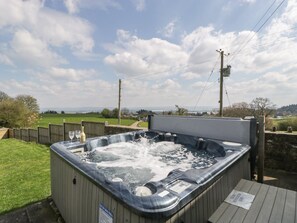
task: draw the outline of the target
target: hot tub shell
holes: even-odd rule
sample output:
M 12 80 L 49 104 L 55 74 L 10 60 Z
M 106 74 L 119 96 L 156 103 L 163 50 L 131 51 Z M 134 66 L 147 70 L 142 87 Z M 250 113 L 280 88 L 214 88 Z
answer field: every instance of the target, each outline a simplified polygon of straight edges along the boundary
M 167 206 L 162 204 L 155 208 L 149 208 L 140 202 L 148 202 L 148 198 L 136 198 L 128 193 L 122 193 L 120 186 L 110 186 L 110 182 L 106 181 L 102 181 L 101 177 L 94 169 L 85 167 L 77 157 L 71 151 L 77 151 L 79 148 L 88 149 L 86 145 L 75 144 L 68 148 L 65 143 L 61 142 L 51 146 L 51 175 L 52 197 L 66 222 L 101 222 L 103 214 L 110 222 L 183 222 L 205 222 L 211 214 L 212 214 L 241 178 L 250 179 L 249 147 L 244 149 L 236 158 L 220 168 L 216 168 L 216 173 L 209 176 L 207 180 L 201 180 L 197 175 L 201 172 L 190 170 L 185 172 L 190 177 L 184 180 L 187 182 L 193 180 L 193 190 L 187 189 L 192 193 L 186 193 L 174 194 L 170 198 L 175 200 Z M 232 124 L 238 125 L 239 123 L 246 128 L 248 132 L 244 139 L 231 141 L 253 144 L 250 140 L 252 135 L 251 130 L 252 123 L 251 120 L 237 120 Z M 162 122 L 169 117 L 160 117 L 151 117 L 150 126 L 150 130 L 159 131 L 168 131 L 166 125 L 161 126 L 152 124 L 157 121 Z M 185 176 L 180 174 L 180 177 L 164 186 L 170 192 L 170 187 L 179 180 L 183 181 Z M 168 118 L 171 124 L 173 120 L 180 122 L 179 117 Z M 191 119 L 191 123 L 198 124 L 197 119 Z M 185 130 L 175 129 L 178 135 Z M 203 170 L 201 173 L 202 179 L 206 174 Z M 196 132 L 192 131 L 192 136 L 197 136 Z M 218 120 L 209 120 L 211 123 Z M 221 140 L 221 137 L 216 137 L 217 140 Z M 195 179 L 190 179 L 192 175 Z M 213 132 L 212 136 L 216 136 Z

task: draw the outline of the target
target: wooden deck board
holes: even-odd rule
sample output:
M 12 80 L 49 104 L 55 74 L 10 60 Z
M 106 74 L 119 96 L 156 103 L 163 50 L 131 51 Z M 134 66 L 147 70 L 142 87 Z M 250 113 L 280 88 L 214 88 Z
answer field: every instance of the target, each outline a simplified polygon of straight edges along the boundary
M 217 222 L 234 222 L 238 223 L 242 222 L 247 223 L 255 223 L 253 222 L 263 223 L 267 222 L 288 223 L 294 222 L 297 223 L 297 192 L 263 184 L 242 179 L 237 185 L 234 189 L 249 193 L 255 195 L 254 200 L 249 210 L 248 210 L 223 202 L 215 212 L 209 219 L 208 222 L 212 223 Z
M 242 208 L 237 208 L 237 210 L 235 214 L 231 220 L 229 221 L 232 222 L 242 222 L 245 218 L 247 214 L 247 210 Z M 260 188 L 260 185 L 256 184 L 252 184 L 254 183 L 250 181 L 246 181 L 246 184 L 248 184 L 250 189 L 249 190 L 245 189 L 241 191 L 246 192 L 255 195 L 257 194 Z M 232 204 L 231 206 L 233 206 Z
M 209 221 L 213 222 L 217 222 L 228 207 L 229 205 L 228 203 L 224 202 L 219 206 L 219 207 L 215 213 L 215 214 L 212 215 Z M 243 188 L 246 183 L 244 182 L 246 181 L 241 180 L 237 185 L 235 188 L 235 189 L 240 190 Z
M 266 211 L 263 211 L 259 213 L 256 223 L 262 223 L 269 222 L 270 214 L 271 216 L 271 211 L 273 207 L 273 203 L 274 204 L 277 192 L 277 188 L 276 187 L 272 187 L 270 186 L 268 191 L 266 195 L 266 197 L 263 203 L 262 209 Z
M 280 223 L 282 220 L 283 212 L 285 204 L 286 196 L 286 190 L 281 188 L 278 188 L 276 198 L 272 211 L 269 221 L 269 222 L 274 223 Z
M 258 192 L 258 196 L 256 196 L 253 202 L 253 207 L 252 205 L 244 220 L 244 223 L 250 223 L 255 222 L 257 218 L 263 204 L 265 198 L 268 191 L 269 187 L 268 185 L 262 184 Z
M 231 222 L 234 215 L 235 216 L 238 212 L 239 208 L 236 206 L 228 204 L 228 208 L 227 209 L 220 219 L 219 223 L 220 222 Z M 235 190 L 239 190 L 244 192 L 248 192 L 251 188 L 253 186 L 252 182 L 246 181 L 242 187 Z
M 296 211 L 296 195 L 297 193 L 294 191 L 288 190 L 287 193 L 286 200 L 285 204 L 283 217 L 282 222 L 294 222 L 295 218 L 296 218 L 296 214 L 295 209 Z

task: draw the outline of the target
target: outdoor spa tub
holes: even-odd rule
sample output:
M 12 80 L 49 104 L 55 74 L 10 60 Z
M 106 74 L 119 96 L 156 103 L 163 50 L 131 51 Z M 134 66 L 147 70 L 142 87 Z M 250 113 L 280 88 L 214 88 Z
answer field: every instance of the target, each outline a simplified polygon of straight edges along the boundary
M 216 209 L 241 178 L 250 179 L 250 172 L 249 153 L 252 143 L 242 143 L 246 139 L 232 141 L 196 135 L 194 129 L 192 134 L 182 134 L 180 127 L 167 131 L 160 130 L 160 123 L 166 123 L 167 116 L 163 117 L 151 117 L 149 131 L 138 131 L 99 137 L 89 139 L 83 144 L 76 142 L 59 142 L 51 145 L 51 175 L 52 197 L 65 221 L 73 223 L 78 222 L 110 223 L 115 222 L 122 223 L 127 222 L 176 222 L 180 223 L 205 222 Z M 235 129 L 238 124 L 248 123 L 243 129 L 249 126 L 246 133 L 249 142 L 251 135 L 251 120 L 237 120 L 232 124 Z M 224 120 L 225 131 L 229 129 L 227 120 Z M 212 121 L 220 122 L 220 119 L 208 120 L 210 126 Z M 180 118 L 170 119 L 171 125 L 173 120 L 179 122 Z M 219 136 L 211 132 L 210 136 Z M 197 119 L 191 119 L 198 124 Z

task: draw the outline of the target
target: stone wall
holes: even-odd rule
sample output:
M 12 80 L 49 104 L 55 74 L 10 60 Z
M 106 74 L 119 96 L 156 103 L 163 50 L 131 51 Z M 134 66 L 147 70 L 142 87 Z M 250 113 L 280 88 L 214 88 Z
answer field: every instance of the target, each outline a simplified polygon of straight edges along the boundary
M 267 168 L 278 169 L 297 173 L 297 134 L 288 133 L 266 132 L 265 135 L 265 167 Z

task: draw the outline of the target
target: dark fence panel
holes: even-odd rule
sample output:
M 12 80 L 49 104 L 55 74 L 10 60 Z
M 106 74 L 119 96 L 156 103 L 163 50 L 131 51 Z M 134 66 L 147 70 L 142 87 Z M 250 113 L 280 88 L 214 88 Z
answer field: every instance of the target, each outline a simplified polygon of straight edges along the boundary
M 28 129 L 20 129 L 21 133 L 21 140 L 26 141 L 27 141 L 28 143 L 29 139 Z
M 65 123 L 63 124 L 64 128 L 64 141 L 70 140 L 69 135 L 69 131 L 81 130 L 81 124 L 79 123 Z
M 109 125 L 103 122 L 82 121 L 81 123 L 63 123 L 63 125 L 49 124 L 48 128 L 43 127 L 39 127 L 36 129 L 9 129 L 9 136 L 26 141 L 30 141 L 35 142 L 42 144 L 52 144 L 57 142 L 66 141 L 70 140 L 68 135 L 69 131 L 80 130 L 82 125 L 84 126 L 84 130 L 87 138 L 91 138 L 100 136 L 107 135 L 122 133 L 132 131 L 136 131 L 142 128 L 129 127 L 125 126 Z
M 38 143 L 43 144 L 47 144 L 51 143 L 49 141 L 49 129 L 44 127 L 38 127 Z
M 105 135 L 105 123 L 98 122 L 82 121 L 82 125 L 84 126 L 84 130 L 87 138 L 93 138 L 91 137 L 101 136 Z
M 13 129 L 14 133 L 14 137 L 17 139 L 21 140 L 21 130 L 19 129 Z
M 38 140 L 38 130 L 36 129 L 28 129 L 28 134 L 29 140 L 28 141 L 32 142 L 36 142 L 37 144 Z
M 49 124 L 49 143 L 52 144 L 56 142 L 64 141 L 64 127 L 63 125 Z

